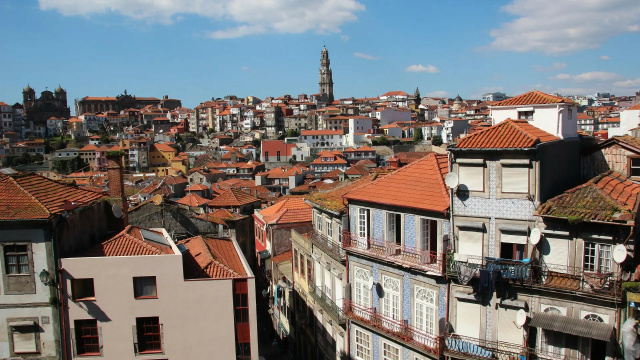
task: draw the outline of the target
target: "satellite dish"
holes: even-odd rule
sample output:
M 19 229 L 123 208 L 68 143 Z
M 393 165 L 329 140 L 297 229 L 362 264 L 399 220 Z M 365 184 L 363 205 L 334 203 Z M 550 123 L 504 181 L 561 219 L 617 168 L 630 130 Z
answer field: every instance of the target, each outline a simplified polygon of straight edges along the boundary
M 613 252 L 613 260 L 618 264 L 620 264 L 625 261 L 625 260 L 627 256 L 627 251 L 626 247 L 622 244 L 619 244 L 614 247 Z
M 530 233 L 529 240 L 531 243 L 531 244 L 535 245 L 539 243 L 541 236 L 541 234 L 540 229 L 536 228 L 533 228 Z
M 117 218 L 121 218 L 123 214 L 122 211 L 121 207 L 117 204 L 114 204 L 112 207 L 112 211 L 113 215 Z
M 458 186 L 459 182 L 458 175 L 455 173 L 449 173 L 445 178 L 445 184 L 450 188 L 454 188 Z
M 163 199 L 161 195 L 159 194 L 157 194 L 153 196 L 152 200 L 154 204 L 160 206 L 163 200 Z
M 522 309 L 519 309 L 517 313 L 516 314 L 516 324 L 520 327 L 521 327 L 525 324 L 527 320 L 527 316 L 526 312 Z

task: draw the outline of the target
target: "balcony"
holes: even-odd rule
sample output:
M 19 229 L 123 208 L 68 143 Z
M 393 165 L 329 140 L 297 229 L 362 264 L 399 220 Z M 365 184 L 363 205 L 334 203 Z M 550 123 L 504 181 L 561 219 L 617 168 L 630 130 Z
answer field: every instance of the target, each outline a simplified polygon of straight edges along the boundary
M 434 356 L 439 357 L 441 353 L 442 345 L 442 338 L 418 329 L 409 325 L 406 321 L 392 319 L 379 314 L 375 308 L 365 308 L 345 299 L 344 302 L 344 313 L 348 318 L 380 331 L 390 337 L 394 339 L 426 352 Z
M 622 280 L 619 272 L 586 271 L 581 267 L 551 264 L 539 260 L 525 261 L 496 258 L 472 256 L 462 256 L 457 260 L 451 259 L 447 266 L 447 273 L 458 278 L 461 283 L 466 283 L 473 277 L 477 276 L 480 270 L 500 271 L 502 279 L 506 279 L 514 284 L 547 289 L 551 288 L 564 291 L 581 293 L 598 297 L 620 299 L 622 295 Z M 463 257 L 465 261 L 461 261 Z
M 356 234 L 348 232 L 343 232 L 343 249 L 394 263 L 402 266 L 440 274 L 444 274 L 444 254 L 420 249 L 412 246 L 400 245 L 394 242 L 387 242 L 383 240 L 366 237 L 361 237 Z
M 525 360 L 529 359 L 534 360 L 538 359 L 551 360 L 577 360 L 579 359 L 568 355 L 547 352 L 511 343 L 496 341 L 492 341 L 446 333 L 442 336 L 443 340 L 443 351 L 445 356 L 462 359 L 487 359 L 510 360 Z
M 342 310 L 334 303 L 332 299 L 325 294 L 319 286 L 315 286 L 314 291 L 310 291 L 310 294 L 321 306 L 331 317 L 338 320 L 341 325 L 346 322 L 346 318 Z
M 310 240 L 314 245 L 327 254 L 331 256 L 338 261 L 344 261 L 346 256 L 346 252 L 342 247 L 340 243 L 333 240 L 322 234 L 312 230 L 301 235 Z

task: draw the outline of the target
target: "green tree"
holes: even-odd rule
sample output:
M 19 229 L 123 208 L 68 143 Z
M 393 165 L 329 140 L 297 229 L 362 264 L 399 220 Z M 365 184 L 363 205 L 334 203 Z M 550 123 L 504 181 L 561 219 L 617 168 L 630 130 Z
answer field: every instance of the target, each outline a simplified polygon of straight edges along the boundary
M 295 129 L 289 129 L 286 134 L 286 137 L 296 137 L 300 136 L 300 134 L 299 130 Z
M 389 144 L 389 140 L 384 136 L 383 136 L 376 138 L 376 144 L 380 146 L 387 146 Z
M 423 132 L 421 128 L 417 127 L 415 129 L 414 127 L 413 141 L 416 145 L 417 144 L 421 143 L 424 139 Z
M 442 137 L 439 135 L 434 135 L 431 141 L 432 145 L 437 146 L 441 146 L 443 143 Z

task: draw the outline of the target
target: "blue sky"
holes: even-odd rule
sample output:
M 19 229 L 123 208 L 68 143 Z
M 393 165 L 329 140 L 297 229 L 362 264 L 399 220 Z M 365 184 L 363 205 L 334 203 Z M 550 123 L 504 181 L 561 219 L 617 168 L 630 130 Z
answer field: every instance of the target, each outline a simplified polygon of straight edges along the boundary
M 336 97 L 374 97 L 394 89 L 412 93 L 419 86 L 422 95 L 476 98 L 487 91 L 500 91 L 515 95 L 534 89 L 565 94 L 591 94 L 597 91 L 628 95 L 640 90 L 640 0 L 503 0 L 499 1 L 389 0 L 41 0 L 1 0 L 0 5 L 2 38 L 0 100 L 11 104 L 22 101 L 21 89 L 29 84 L 38 92 L 62 85 L 71 100 L 87 96 L 116 96 L 126 89 L 133 95 L 180 98 L 184 106 L 193 107 L 211 98 L 228 95 L 265 97 L 317 93 L 320 51 L 325 44 L 330 54 Z

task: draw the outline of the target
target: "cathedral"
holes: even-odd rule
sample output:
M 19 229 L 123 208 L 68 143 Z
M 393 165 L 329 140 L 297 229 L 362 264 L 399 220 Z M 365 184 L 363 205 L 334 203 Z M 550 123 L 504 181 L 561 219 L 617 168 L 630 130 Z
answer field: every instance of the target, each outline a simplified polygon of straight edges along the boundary
M 41 93 L 40 97 L 36 99 L 36 93 L 34 89 L 29 86 L 23 89 L 23 104 L 26 120 L 38 124 L 46 123 L 46 120 L 52 117 L 68 119 L 70 118 L 70 109 L 67 105 L 67 92 L 59 86 L 53 93 L 47 89 Z
M 332 71 L 330 67 L 330 63 L 328 51 L 325 45 L 321 52 L 320 70 L 319 93 L 326 96 L 328 103 L 333 102 L 334 98 L 333 92 L 333 88 Z

